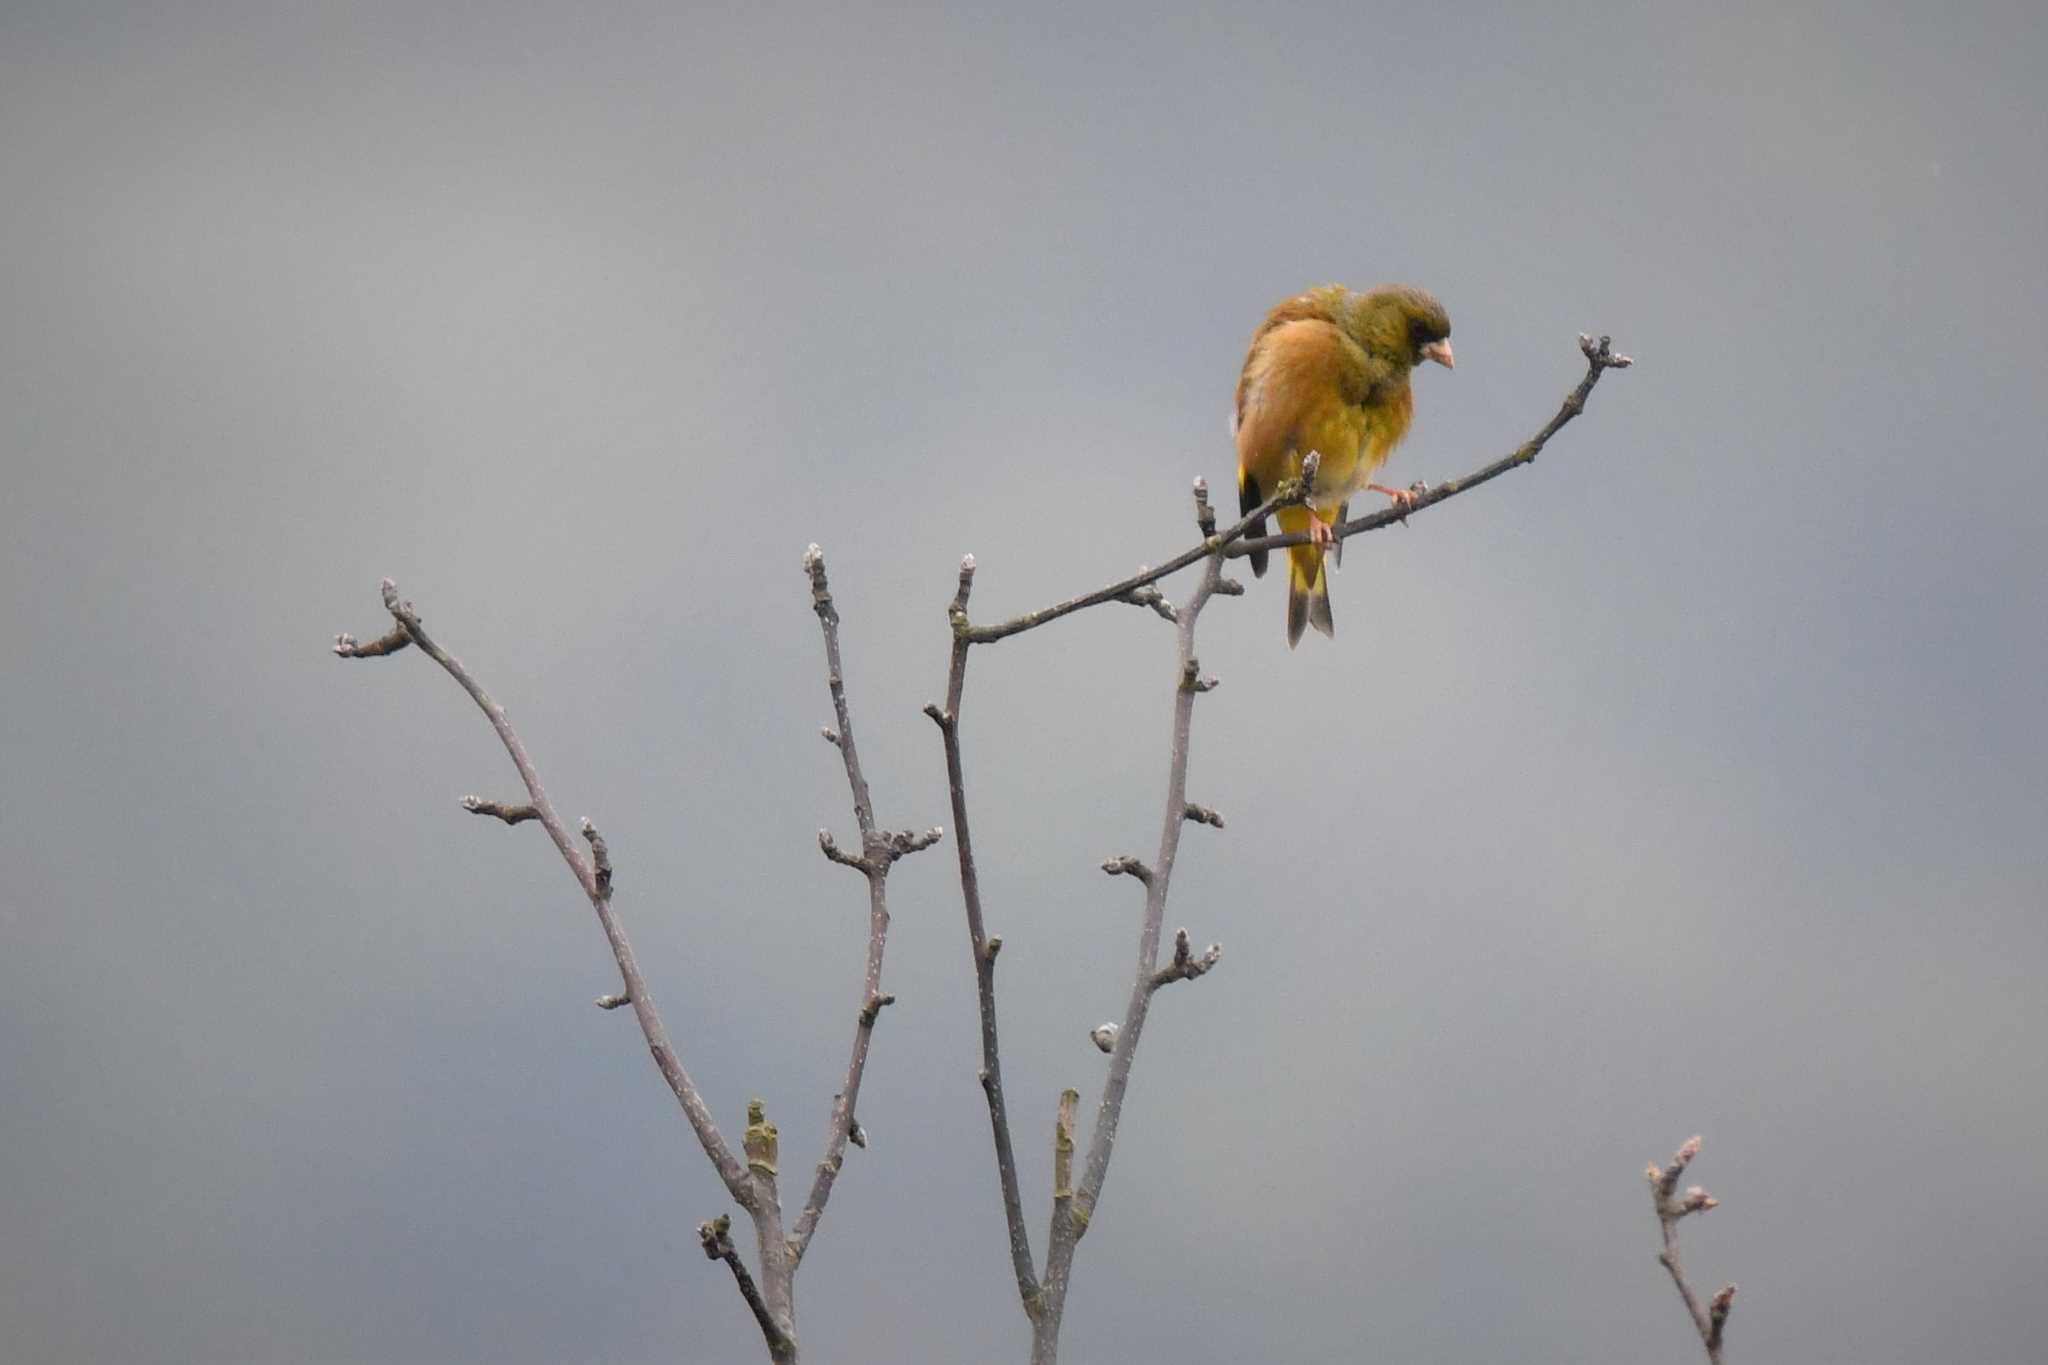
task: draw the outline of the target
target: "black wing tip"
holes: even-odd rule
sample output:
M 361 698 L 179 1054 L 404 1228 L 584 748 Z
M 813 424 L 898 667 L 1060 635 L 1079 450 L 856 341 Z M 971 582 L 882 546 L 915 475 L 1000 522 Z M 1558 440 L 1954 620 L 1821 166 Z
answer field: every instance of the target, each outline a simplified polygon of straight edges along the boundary
M 1255 479 L 1241 468 L 1239 477 L 1240 489 L 1240 515 L 1247 516 L 1264 502 L 1264 496 Z M 1265 550 L 1252 550 L 1248 555 L 1254 577 L 1263 577 L 1269 566 L 1269 552 Z M 1267 521 L 1262 516 L 1247 529 L 1246 536 L 1249 540 L 1261 538 L 1268 534 Z

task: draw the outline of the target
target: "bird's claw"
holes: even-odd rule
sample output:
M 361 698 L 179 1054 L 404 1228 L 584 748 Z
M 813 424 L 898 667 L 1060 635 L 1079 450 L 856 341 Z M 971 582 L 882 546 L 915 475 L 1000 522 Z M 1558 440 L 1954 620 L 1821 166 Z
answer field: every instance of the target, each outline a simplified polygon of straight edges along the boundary
M 1415 508 L 1425 487 L 1420 484 L 1404 489 L 1375 484 L 1369 484 L 1368 489 L 1388 497 L 1399 518 L 1405 522 L 1407 514 Z

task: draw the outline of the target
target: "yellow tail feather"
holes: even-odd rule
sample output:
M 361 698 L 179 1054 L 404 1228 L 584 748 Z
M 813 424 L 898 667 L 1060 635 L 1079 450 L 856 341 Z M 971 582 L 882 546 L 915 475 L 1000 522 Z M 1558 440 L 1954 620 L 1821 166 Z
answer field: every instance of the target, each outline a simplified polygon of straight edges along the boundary
M 1289 547 L 1290 580 L 1287 619 L 1287 633 L 1290 649 L 1296 645 L 1307 627 L 1311 625 L 1326 636 L 1334 637 L 1334 625 L 1329 603 L 1322 551 L 1316 546 L 1299 545 Z

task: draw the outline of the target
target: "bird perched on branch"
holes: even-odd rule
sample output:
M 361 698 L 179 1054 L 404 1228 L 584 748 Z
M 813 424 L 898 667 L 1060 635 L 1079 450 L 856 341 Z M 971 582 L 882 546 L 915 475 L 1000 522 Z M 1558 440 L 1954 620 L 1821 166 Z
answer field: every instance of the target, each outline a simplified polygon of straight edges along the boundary
M 1304 458 L 1311 450 L 1320 454 L 1318 475 L 1305 503 L 1275 510 L 1282 533 L 1307 532 L 1311 543 L 1291 546 L 1287 633 L 1291 648 L 1311 623 L 1325 635 L 1334 635 L 1324 569 L 1324 552 L 1334 541 L 1332 523 L 1342 521 L 1348 499 L 1361 489 L 1384 493 L 1402 508 L 1413 503 L 1413 493 L 1368 482 L 1407 432 L 1413 409 L 1410 370 L 1425 359 L 1453 367 L 1449 315 L 1431 294 L 1413 286 L 1383 285 L 1362 293 L 1331 284 L 1310 290 L 1276 305 L 1254 333 L 1236 392 L 1235 425 L 1241 509 L 1247 515 L 1272 496 L 1284 481 L 1299 478 Z M 1255 576 L 1266 572 L 1267 553 L 1255 550 L 1250 556 Z M 1248 531 L 1252 538 L 1267 534 L 1263 518 Z

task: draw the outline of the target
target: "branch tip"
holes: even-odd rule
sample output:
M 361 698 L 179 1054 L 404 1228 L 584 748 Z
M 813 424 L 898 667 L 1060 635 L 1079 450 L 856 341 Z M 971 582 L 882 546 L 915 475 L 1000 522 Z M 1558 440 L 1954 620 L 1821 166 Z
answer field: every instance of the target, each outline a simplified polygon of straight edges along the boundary
M 1089 1036 L 1094 1045 L 1102 1052 L 1106 1054 L 1113 1052 L 1120 1029 L 1117 1023 L 1110 1021 L 1102 1024 L 1091 1030 Z
M 607 1011 L 615 1010 L 631 1003 L 631 996 L 623 992 L 598 996 L 594 1002 L 599 1009 Z
M 1200 476 L 1196 476 L 1193 481 L 1193 495 L 1195 502 L 1198 527 L 1205 539 L 1216 536 L 1216 518 L 1214 510 L 1210 503 L 1206 480 Z
M 598 892 L 602 898 L 609 899 L 613 881 L 613 868 L 609 857 L 608 846 L 589 818 L 584 816 L 580 823 L 581 833 L 589 844 L 592 852 L 593 873 Z
M 707 1259 L 725 1261 L 730 1267 L 739 1290 L 752 1312 L 774 1359 L 794 1358 L 795 1344 L 768 1307 L 729 1236 L 731 1221 L 729 1215 L 721 1215 L 700 1225 L 700 1240 Z
M 944 836 L 943 827 L 934 826 L 922 831 L 903 831 L 893 832 L 884 837 L 887 858 L 892 861 L 930 847 L 939 842 Z
M 1212 808 L 1189 802 L 1184 805 L 1183 818 L 1188 821 L 1220 829 L 1225 827 L 1224 817 Z
M 1613 352 L 1611 345 L 1611 337 L 1606 335 L 1595 338 L 1583 333 L 1578 337 L 1580 348 L 1594 368 L 1604 369 L 1608 368 L 1623 369 L 1631 367 L 1634 363 L 1631 357 Z
M 1177 624 L 1179 619 L 1176 610 L 1155 585 L 1147 584 L 1133 589 L 1118 599 L 1129 604 L 1148 608 L 1165 620 Z M 1149 567 L 1140 567 L 1139 574 L 1149 573 Z
M 870 871 L 866 858 L 848 853 L 840 848 L 829 830 L 821 828 L 818 833 L 819 846 L 826 857 L 833 862 L 864 872 Z
M 475 795 L 466 795 L 460 799 L 461 806 L 470 813 L 499 819 L 508 825 L 516 825 L 524 821 L 540 819 L 540 812 L 534 804 L 528 803 L 513 805 L 485 799 Z
M 1196 979 L 1208 972 L 1220 961 L 1221 945 L 1212 943 L 1198 956 L 1194 955 L 1187 930 L 1181 927 L 1176 933 L 1173 957 L 1169 965 L 1156 971 L 1151 980 L 1151 988 L 1155 990 L 1175 981 Z
M 1142 883 L 1149 885 L 1153 875 L 1152 871 L 1142 860 L 1130 855 L 1121 855 L 1105 860 L 1101 865 L 1103 871 L 1110 876 L 1125 875 L 1132 876 Z
M 336 656 L 344 658 L 361 658 L 378 657 L 398 652 L 412 643 L 411 635 L 401 622 L 383 636 L 366 643 L 361 643 L 352 634 L 344 633 L 336 635 L 332 651 Z

